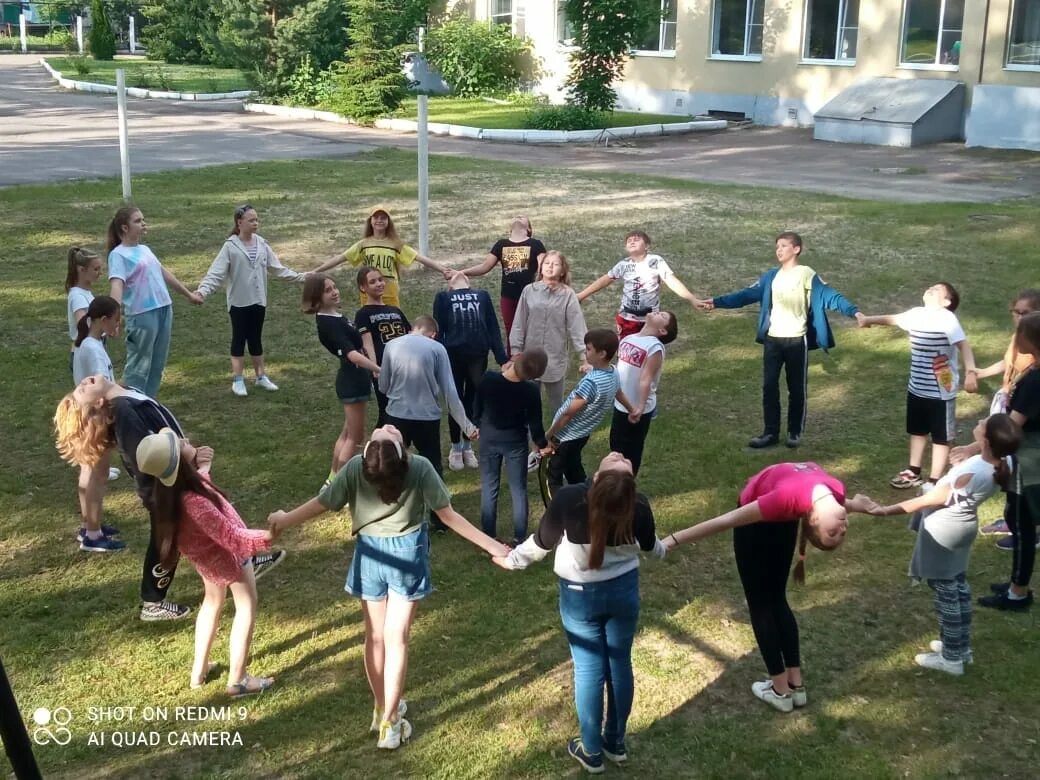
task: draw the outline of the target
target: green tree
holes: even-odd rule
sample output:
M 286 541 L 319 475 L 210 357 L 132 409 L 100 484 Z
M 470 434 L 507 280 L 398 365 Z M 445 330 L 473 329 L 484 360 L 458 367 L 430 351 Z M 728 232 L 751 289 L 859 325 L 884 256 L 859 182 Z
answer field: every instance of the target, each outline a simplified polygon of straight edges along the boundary
M 565 12 L 568 23 L 575 31 L 574 45 L 578 48 L 570 55 L 570 70 L 566 83 L 571 100 L 586 110 L 613 111 L 618 96 L 612 85 L 621 77 L 625 63 L 633 46 L 644 38 L 652 25 L 660 21 L 661 5 L 655 0 L 566 0 Z
M 288 83 L 293 82 L 297 92 L 307 82 L 311 82 L 311 97 L 315 96 L 313 82 L 323 79 L 332 63 L 342 58 L 348 44 L 346 3 L 342 0 L 311 0 L 295 9 L 291 15 L 278 21 L 275 30 L 272 55 L 272 67 L 264 90 L 270 94 L 283 95 L 289 91 Z M 302 94 L 297 96 L 302 103 L 304 98 Z
M 218 23 L 214 4 L 208 0 L 156 0 L 142 8 L 150 23 L 142 32 L 142 40 L 152 58 L 172 63 L 208 63 L 212 61 L 214 49 L 215 29 Z
M 523 83 L 532 81 L 538 71 L 530 39 L 514 37 L 506 25 L 489 25 L 483 20 L 477 21 L 464 17 L 455 17 L 430 31 L 426 50 L 429 61 L 441 73 L 458 96 L 477 96 L 516 91 Z
M 274 13 L 264 0 L 218 0 L 214 4 L 219 22 L 216 28 L 213 50 L 213 63 L 226 67 L 237 68 L 253 76 L 255 82 L 269 70 L 274 31 Z
M 91 7 L 91 25 L 87 45 L 88 50 L 95 60 L 113 60 L 116 52 L 116 40 L 102 0 L 92 0 Z

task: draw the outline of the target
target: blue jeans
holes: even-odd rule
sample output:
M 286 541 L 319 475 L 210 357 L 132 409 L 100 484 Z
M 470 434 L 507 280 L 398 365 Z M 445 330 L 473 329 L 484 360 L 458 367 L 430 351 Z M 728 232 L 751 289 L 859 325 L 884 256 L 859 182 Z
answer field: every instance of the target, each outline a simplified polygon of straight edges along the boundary
M 634 683 L 631 660 L 631 652 L 640 606 L 638 568 L 613 579 L 597 583 L 574 583 L 561 579 L 559 583 L 561 620 L 569 643 L 574 666 L 575 700 L 582 740 L 585 750 L 592 754 L 601 754 L 603 743 L 616 750 L 623 742 L 634 696 Z M 606 691 L 607 708 L 605 721 L 603 715 L 604 687 Z
M 528 523 L 527 465 L 528 448 L 525 440 L 514 443 L 482 440 L 480 452 L 481 498 L 481 526 L 484 533 L 492 537 L 496 534 L 497 507 L 501 478 L 501 468 L 504 463 L 512 501 L 514 538 L 523 540 L 526 536 Z
M 158 393 L 169 352 L 173 318 L 172 304 L 163 307 L 126 317 L 126 361 L 123 378 L 124 384 L 140 391 L 154 399 Z

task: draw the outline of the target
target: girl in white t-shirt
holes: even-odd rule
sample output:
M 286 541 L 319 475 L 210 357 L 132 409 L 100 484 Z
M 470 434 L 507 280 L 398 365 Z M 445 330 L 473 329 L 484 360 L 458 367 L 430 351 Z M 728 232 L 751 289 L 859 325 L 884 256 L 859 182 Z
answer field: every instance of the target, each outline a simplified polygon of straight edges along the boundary
M 93 298 L 77 325 L 77 335 L 73 357 L 73 375 L 77 385 L 87 377 L 101 375 L 114 382 L 113 368 L 102 338 L 115 337 L 119 331 L 121 319 L 120 303 L 108 296 L 102 295 Z M 108 479 L 111 453 L 109 448 L 93 466 L 80 465 L 79 498 L 83 524 L 78 533 L 81 550 L 89 552 L 115 552 L 125 548 L 125 542 L 112 538 L 120 532 L 116 528 L 103 526 L 101 522 L 106 483 Z
M 85 314 L 94 296 L 91 290 L 93 284 L 100 277 L 102 266 L 100 255 L 79 247 L 73 247 L 68 250 L 67 261 L 67 273 L 65 283 L 67 298 L 68 329 L 70 341 L 70 351 L 69 366 L 71 372 L 73 365 L 73 355 L 77 338 L 77 324 Z

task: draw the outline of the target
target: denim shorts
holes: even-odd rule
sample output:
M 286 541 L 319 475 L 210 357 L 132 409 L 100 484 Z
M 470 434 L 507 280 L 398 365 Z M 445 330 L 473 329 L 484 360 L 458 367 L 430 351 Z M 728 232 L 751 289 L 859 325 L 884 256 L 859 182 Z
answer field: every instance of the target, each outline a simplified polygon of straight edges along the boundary
M 411 533 L 401 536 L 388 537 L 366 534 L 362 531 L 356 538 L 355 547 L 345 586 L 347 592 L 366 601 L 380 601 L 387 599 L 388 590 L 409 601 L 417 601 L 428 595 L 432 589 L 429 559 L 429 534 L 427 525 L 423 524 L 421 528 Z

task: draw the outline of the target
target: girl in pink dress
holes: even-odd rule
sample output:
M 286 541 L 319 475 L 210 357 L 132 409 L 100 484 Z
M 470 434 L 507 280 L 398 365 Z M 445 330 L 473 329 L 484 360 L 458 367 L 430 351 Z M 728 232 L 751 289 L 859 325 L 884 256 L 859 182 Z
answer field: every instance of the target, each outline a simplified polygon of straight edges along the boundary
M 236 607 L 231 631 L 229 671 L 227 694 L 236 697 L 261 692 L 273 685 L 273 678 L 251 676 L 245 671 L 256 617 L 257 593 L 251 556 L 271 548 L 270 530 L 249 530 L 222 491 L 210 481 L 209 473 L 213 455 L 212 448 L 195 446 L 166 427 L 158 433 L 144 437 L 137 448 L 137 462 L 141 471 L 156 478 L 153 499 L 156 510 L 157 542 L 161 561 L 172 564 L 181 553 L 190 560 L 203 579 L 205 596 L 196 620 L 195 653 L 191 676 L 191 688 L 201 688 L 213 666 L 208 660 L 229 586 Z

